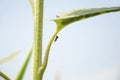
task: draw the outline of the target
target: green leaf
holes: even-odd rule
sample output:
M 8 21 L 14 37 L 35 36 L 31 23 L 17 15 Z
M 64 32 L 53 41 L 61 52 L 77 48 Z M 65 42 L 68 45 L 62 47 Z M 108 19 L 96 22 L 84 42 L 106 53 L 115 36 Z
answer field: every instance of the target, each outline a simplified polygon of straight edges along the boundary
M 28 55 L 27 55 L 25 60 L 24 61 L 22 66 L 18 74 L 17 75 L 15 80 L 23 80 L 24 75 L 27 68 L 28 63 L 30 60 L 30 58 L 32 54 L 32 47 L 28 53 Z
M 11 60 L 15 57 L 20 53 L 20 50 L 18 50 L 14 52 L 2 59 L 0 59 L 0 64 L 2 64 Z
M 4 78 L 4 80 L 11 80 L 6 74 L 0 71 L 0 77 Z
M 59 31 L 65 27 L 66 26 L 74 22 L 88 18 L 99 15 L 108 13 L 113 12 L 120 11 L 120 7 L 106 7 L 102 8 L 89 8 L 79 9 L 75 9 L 65 12 L 62 13 L 56 16 L 58 17 L 52 21 L 55 21 L 57 25 L 57 30 Z

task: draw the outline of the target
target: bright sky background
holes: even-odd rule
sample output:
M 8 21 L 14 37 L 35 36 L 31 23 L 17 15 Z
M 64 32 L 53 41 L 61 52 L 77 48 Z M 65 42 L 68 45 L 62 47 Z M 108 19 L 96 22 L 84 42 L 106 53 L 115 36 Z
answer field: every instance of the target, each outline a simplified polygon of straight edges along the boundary
M 60 76 L 62 80 L 119 80 L 120 78 L 120 24 L 120 12 L 114 12 L 116 13 L 111 13 L 95 17 L 78 22 L 72 24 L 67 27 L 58 34 L 59 38 L 58 38 L 57 42 L 53 43 L 50 53 L 49 62 L 47 69 L 44 76 L 44 80 L 54 80 L 55 76 Z M 27 53 L 32 45 L 33 39 L 33 18 L 31 8 L 28 0 L 0 0 L 0 59 L 13 52 L 20 49 L 21 53 L 15 58 L 7 63 L 1 64 L 0 65 L 0 71 L 1 71 L 7 74 L 13 80 L 14 80 L 14 77 L 19 70 L 22 63 Z M 120 6 L 120 0 L 56 0 L 48 1 L 50 0 L 45 0 L 44 5 L 44 15 L 43 48 L 43 53 L 50 37 L 54 31 L 56 26 L 54 22 L 50 21 L 50 19 L 52 19 L 56 17 L 56 15 L 67 10 L 70 10 L 76 8 L 82 8 L 101 7 L 105 7 Z M 31 80 L 31 61 L 30 63 L 24 80 Z

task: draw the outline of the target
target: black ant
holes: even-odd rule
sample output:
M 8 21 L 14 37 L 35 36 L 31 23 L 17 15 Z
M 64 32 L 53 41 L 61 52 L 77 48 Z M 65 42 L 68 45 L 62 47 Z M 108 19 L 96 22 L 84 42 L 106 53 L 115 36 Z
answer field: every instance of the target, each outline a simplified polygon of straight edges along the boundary
M 58 36 L 56 36 L 54 42 L 56 42 L 58 38 Z

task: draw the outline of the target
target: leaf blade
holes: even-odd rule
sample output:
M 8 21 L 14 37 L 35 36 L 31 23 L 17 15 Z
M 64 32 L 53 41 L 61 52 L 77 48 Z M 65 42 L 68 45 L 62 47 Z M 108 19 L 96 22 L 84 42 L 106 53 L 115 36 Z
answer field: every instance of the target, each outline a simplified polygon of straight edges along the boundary
M 56 16 L 58 17 L 52 21 L 55 21 L 57 25 L 57 29 L 60 31 L 62 29 L 66 26 L 74 22 L 78 21 L 92 17 L 103 14 L 106 14 L 107 13 L 120 11 L 120 7 L 105 7 L 101 8 L 94 8 L 80 9 L 75 9 L 65 12 L 62 13 Z
M 28 64 L 30 60 L 32 53 L 32 48 L 31 48 L 26 57 L 21 68 L 18 73 L 15 79 L 16 80 L 23 80 L 24 75 Z
M 20 50 L 18 50 L 10 54 L 4 58 L 0 60 L 0 64 L 6 63 L 7 62 L 11 60 L 15 57 L 20 53 Z

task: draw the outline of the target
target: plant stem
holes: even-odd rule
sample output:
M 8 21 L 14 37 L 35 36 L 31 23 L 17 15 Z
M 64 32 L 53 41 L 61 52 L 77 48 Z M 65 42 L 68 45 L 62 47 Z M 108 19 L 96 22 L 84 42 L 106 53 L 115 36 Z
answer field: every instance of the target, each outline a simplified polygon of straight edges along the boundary
M 40 76 L 42 74 L 44 74 L 44 72 L 47 66 L 49 55 L 50 50 L 52 43 L 57 35 L 57 33 L 60 31 L 56 30 L 50 39 L 50 40 L 47 46 L 45 54 L 44 59 L 42 66 L 42 67 L 39 68 L 39 72 Z
M 34 37 L 33 52 L 33 75 L 32 80 L 42 80 L 42 76 L 38 75 L 38 70 L 39 68 L 42 64 L 42 33 L 43 19 L 43 0 L 36 0 L 34 11 L 35 12 L 34 15 Z

